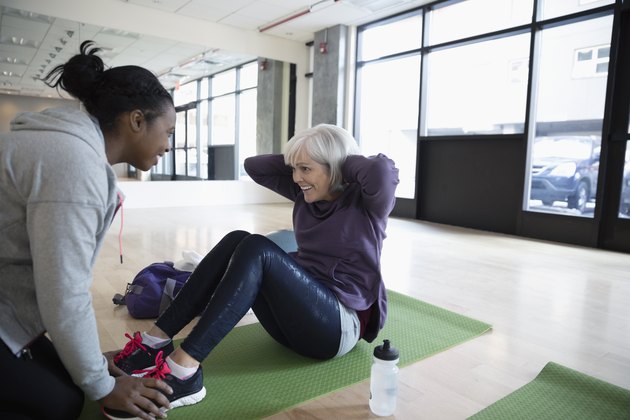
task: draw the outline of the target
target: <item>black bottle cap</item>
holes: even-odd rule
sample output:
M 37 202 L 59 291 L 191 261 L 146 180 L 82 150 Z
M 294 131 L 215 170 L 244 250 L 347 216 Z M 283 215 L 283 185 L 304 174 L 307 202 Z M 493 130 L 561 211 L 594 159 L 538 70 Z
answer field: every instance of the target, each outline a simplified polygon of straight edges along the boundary
M 399 351 L 395 348 L 390 346 L 390 341 L 387 339 L 385 339 L 382 345 L 375 347 L 373 354 L 376 358 L 387 361 L 391 361 L 395 360 L 399 358 Z

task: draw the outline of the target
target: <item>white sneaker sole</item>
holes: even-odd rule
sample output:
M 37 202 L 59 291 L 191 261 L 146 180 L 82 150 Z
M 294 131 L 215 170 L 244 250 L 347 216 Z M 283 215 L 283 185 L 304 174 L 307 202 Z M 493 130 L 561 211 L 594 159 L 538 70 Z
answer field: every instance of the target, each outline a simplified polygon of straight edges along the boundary
M 204 399 L 206 395 L 206 390 L 203 386 L 199 391 L 194 394 L 188 395 L 177 400 L 172 401 L 170 410 L 180 407 L 195 404 L 199 402 Z M 108 418 L 112 420 L 141 420 L 137 417 L 119 417 L 106 413 L 102 410 L 103 414 Z M 169 411 L 168 409 L 163 411 Z
M 204 399 L 206 395 L 206 390 L 203 386 L 198 392 L 194 394 L 188 395 L 177 400 L 171 401 L 171 409 L 183 406 L 196 404 L 197 403 Z

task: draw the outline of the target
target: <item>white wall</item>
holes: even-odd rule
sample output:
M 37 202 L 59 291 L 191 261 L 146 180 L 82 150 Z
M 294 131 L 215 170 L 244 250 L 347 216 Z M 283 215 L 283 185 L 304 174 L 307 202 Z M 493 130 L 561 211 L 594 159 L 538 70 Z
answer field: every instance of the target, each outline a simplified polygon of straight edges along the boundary
M 302 75 L 308 72 L 308 49 L 303 42 L 293 41 L 253 31 L 248 31 L 195 18 L 177 15 L 156 9 L 135 5 L 119 0 L 1 0 L 0 4 L 15 8 L 69 20 L 165 38 L 183 42 L 250 54 L 277 60 L 295 63 L 297 67 L 297 74 Z M 307 79 L 298 76 L 296 88 L 296 130 L 307 128 L 308 96 Z

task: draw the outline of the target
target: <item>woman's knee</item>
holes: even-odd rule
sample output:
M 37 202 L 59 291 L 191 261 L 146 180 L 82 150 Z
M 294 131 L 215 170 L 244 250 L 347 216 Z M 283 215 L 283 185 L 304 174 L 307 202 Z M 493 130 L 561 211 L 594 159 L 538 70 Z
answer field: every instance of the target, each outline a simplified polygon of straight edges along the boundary
M 241 241 L 245 238 L 252 235 L 249 232 L 241 230 L 235 230 L 230 232 L 224 236 L 223 240 L 233 241 L 237 242 L 237 243 Z
M 275 253 L 279 249 L 276 244 L 268 238 L 262 235 L 258 234 L 249 234 L 248 236 L 244 237 L 239 245 L 240 252 L 245 254 L 248 256 L 260 256 L 262 252 L 263 252 L 269 249 L 273 249 Z
M 274 243 L 262 235 L 256 234 L 251 234 L 243 238 L 238 245 L 233 254 L 230 262 L 229 275 L 223 279 L 243 283 L 247 283 L 252 282 L 259 285 L 269 268 L 275 265 L 273 262 L 279 253 L 283 253 Z

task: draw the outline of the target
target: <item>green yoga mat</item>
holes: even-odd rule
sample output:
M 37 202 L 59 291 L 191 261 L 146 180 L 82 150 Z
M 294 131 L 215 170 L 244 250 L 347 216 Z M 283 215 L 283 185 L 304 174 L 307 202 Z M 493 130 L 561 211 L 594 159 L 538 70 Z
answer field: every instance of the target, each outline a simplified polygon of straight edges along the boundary
M 300 356 L 278 344 L 257 323 L 236 328 L 228 334 L 203 363 L 204 379 L 207 395 L 203 401 L 195 405 L 178 408 L 168 413 L 168 419 L 204 420 L 209 418 L 224 419 L 249 419 L 266 417 L 369 378 L 373 348 L 387 337 L 400 351 L 400 366 L 404 366 L 442 351 L 483 334 L 490 329 L 489 325 L 389 290 L 388 321 L 375 342 L 369 343 L 361 340 L 353 350 L 341 358 L 324 361 L 314 360 Z M 80 419 L 97 419 L 101 416 L 96 403 L 88 402 Z
M 630 419 L 630 391 L 555 363 L 549 362 L 534 380 L 472 416 L 470 420 L 503 420 L 534 419 L 538 420 L 579 419 L 615 420 L 624 419 Z

